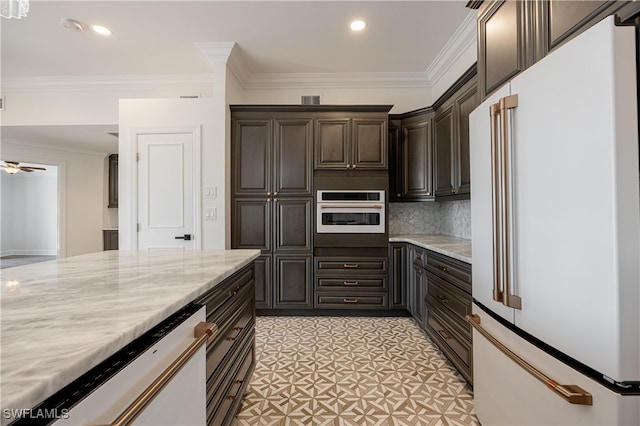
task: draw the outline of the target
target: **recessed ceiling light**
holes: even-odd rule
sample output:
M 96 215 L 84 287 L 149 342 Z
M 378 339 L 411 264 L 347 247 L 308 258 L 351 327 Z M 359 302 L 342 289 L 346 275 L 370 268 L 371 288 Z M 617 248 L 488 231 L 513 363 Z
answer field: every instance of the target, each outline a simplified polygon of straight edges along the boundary
M 111 30 L 103 26 L 99 25 L 94 25 L 91 27 L 93 31 L 101 35 L 108 36 L 109 36 L 112 34 Z
M 350 28 L 354 31 L 361 31 L 366 27 L 366 23 L 364 21 L 360 20 L 356 20 L 352 22 L 351 21 Z

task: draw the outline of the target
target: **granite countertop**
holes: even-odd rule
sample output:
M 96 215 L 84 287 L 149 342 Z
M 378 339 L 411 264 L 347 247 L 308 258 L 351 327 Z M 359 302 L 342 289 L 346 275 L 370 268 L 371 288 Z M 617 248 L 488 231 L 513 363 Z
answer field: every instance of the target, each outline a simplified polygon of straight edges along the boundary
M 257 258 L 260 250 L 204 250 L 200 251 L 163 251 L 159 252 L 107 251 L 1 270 L 0 302 L 1 306 L 1 409 L 30 409 L 147 331 Z
M 441 235 L 415 234 L 408 234 L 404 235 L 390 235 L 389 242 L 406 242 L 416 245 L 470 264 L 472 263 L 471 252 L 471 240 Z

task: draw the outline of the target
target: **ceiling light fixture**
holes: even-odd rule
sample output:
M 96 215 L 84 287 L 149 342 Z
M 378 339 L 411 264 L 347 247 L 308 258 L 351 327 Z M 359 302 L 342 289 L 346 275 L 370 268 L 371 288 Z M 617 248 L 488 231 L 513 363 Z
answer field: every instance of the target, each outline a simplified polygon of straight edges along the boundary
M 29 10 L 29 0 L 0 0 L 0 16 L 11 19 L 12 18 L 19 19 L 23 17 L 26 17 Z
M 93 31 L 101 35 L 105 36 L 109 36 L 112 34 L 111 30 L 103 26 L 99 25 L 94 25 L 91 27 Z
M 356 20 L 352 22 L 351 22 L 350 26 L 351 30 L 356 31 L 361 31 L 366 27 L 366 23 L 364 21 L 360 20 Z

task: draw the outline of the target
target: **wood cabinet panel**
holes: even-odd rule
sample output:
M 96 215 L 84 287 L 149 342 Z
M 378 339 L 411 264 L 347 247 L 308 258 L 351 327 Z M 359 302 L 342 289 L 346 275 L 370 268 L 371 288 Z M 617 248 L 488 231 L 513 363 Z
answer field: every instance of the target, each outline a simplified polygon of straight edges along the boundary
M 313 235 L 313 198 L 301 199 L 278 199 L 274 201 L 276 212 L 276 233 L 275 250 L 279 252 L 296 251 L 301 251 L 310 252 L 313 247 L 312 239 Z
M 274 119 L 275 143 L 275 158 L 273 162 L 275 166 L 275 184 L 272 189 L 278 196 L 289 195 L 313 196 L 312 177 L 313 139 L 313 119 L 308 118 L 304 119 Z
M 274 308 L 286 308 L 305 309 L 313 307 L 312 292 L 312 259 L 312 255 L 289 256 L 291 255 L 275 255 L 275 273 L 276 278 Z
M 269 309 L 273 307 L 272 295 L 273 291 L 272 276 L 272 255 L 262 255 L 254 261 L 255 300 L 257 309 Z
M 103 230 L 103 250 L 107 251 L 108 250 L 119 250 L 119 234 L 118 230 Z
M 407 272 L 406 274 L 407 266 L 406 243 L 391 243 L 389 247 L 390 275 L 390 286 L 389 309 L 406 309 L 407 283 Z
M 434 120 L 435 180 L 435 197 L 451 195 L 455 191 L 453 174 L 456 158 L 454 155 L 455 138 L 454 129 L 454 104 L 452 103 L 436 114 Z
M 353 127 L 353 153 L 352 168 L 363 169 L 387 169 L 387 143 L 386 130 L 387 132 L 386 120 L 382 119 L 353 119 L 352 123 Z
M 108 168 L 108 208 L 118 208 L 118 154 L 109 154 Z
M 232 176 L 233 194 L 237 196 L 264 195 L 272 190 L 272 127 L 271 120 L 235 120 L 233 137 L 232 150 L 233 171 Z
M 389 201 L 402 200 L 403 158 L 402 151 L 401 124 L 391 119 L 388 126 L 388 162 L 389 184 Z
M 487 6 L 478 18 L 478 58 L 479 80 L 483 98 L 504 84 L 512 77 L 527 67 L 526 56 L 527 29 L 525 12 L 526 2 L 515 0 L 498 0 Z
M 480 103 L 476 80 L 474 79 L 469 88 L 463 89 L 462 95 L 455 101 L 458 111 L 458 122 L 456 127 L 458 131 L 457 138 L 457 160 L 456 164 L 458 168 L 456 174 L 456 179 L 454 183 L 457 195 L 470 194 L 471 190 L 470 159 L 469 143 L 470 139 L 469 128 L 469 115 Z
M 412 273 L 410 281 L 410 288 L 412 300 L 411 313 L 418 323 L 422 325 L 426 308 L 426 301 L 425 301 L 427 282 L 426 271 L 421 267 L 414 264 L 411 269 Z
M 621 6 L 620 2 L 588 0 L 590 1 L 580 1 L 553 0 L 545 2 L 548 9 L 545 14 L 547 20 L 544 25 L 548 35 L 548 39 L 547 52 L 573 37 L 604 17 L 610 14 Z
M 431 128 L 431 124 L 429 120 L 413 123 L 403 124 L 403 163 L 404 167 L 403 178 L 403 197 L 408 199 L 415 198 L 433 198 L 433 180 L 432 176 L 433 154 Z
M 266 197 L 262 199 L 233 199 L 232 243 L 232 247 L 238 249 L 260 249 L 264 251 L 272 251 L 272 201 Z
M 315 149 L 315 156 L 314 163 L 316 169 L 346 169 L 350 162 L 350 130 L 351 120 L 346 118 L 344 119 L 316 119 L 316 129 L 314 141 Z

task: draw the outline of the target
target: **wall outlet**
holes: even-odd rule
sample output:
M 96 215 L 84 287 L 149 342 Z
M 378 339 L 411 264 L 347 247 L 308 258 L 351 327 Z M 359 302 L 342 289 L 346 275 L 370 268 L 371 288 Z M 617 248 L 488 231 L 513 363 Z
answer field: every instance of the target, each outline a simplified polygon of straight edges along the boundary
M 204 209 L 204 219 L 207 220 L 217 220 L 217 208 L 208 208 Z
M 205 187 L 204 196 L 206 198 L 213 199 L 217 198 L 217 186 L 213 186 L 211 187 Z

